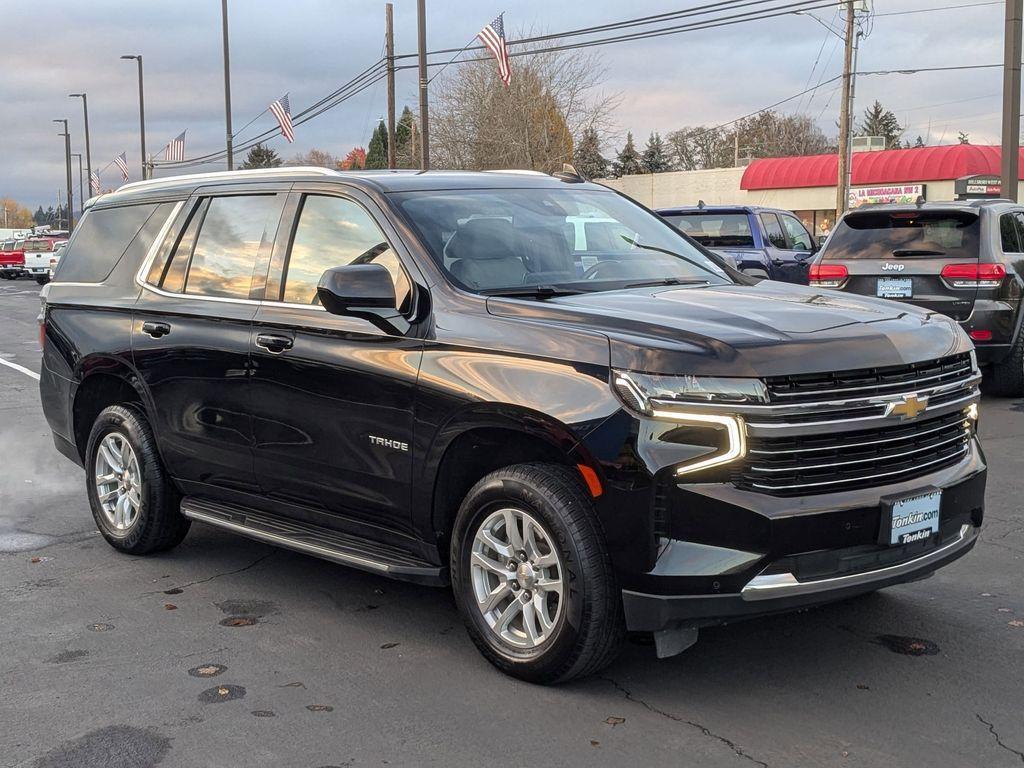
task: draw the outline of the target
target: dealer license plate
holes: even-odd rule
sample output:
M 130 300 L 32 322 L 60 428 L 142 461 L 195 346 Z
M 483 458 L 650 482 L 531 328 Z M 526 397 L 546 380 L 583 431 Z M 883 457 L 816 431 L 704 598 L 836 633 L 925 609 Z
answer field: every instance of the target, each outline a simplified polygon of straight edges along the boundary
M 913 282 L 911 278 L 879 278 L 877 281 L 877 296 L 883 298 L 911 298 L 913 295 Z
M 917 495 L 894 500 L 883 503 L 882 530 L 880 538 L 881 542 L 891 545 L 903 545 L 926 539 L 938 533 L 940 516 L 941 490 L 936 489 L 923 492 Z

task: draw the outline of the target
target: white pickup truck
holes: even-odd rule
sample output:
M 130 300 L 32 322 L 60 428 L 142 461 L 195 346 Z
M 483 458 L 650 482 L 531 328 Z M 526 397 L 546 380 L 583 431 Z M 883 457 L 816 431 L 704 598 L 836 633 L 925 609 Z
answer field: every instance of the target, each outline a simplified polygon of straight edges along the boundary
M 45 285 L 49 280 L 62 250 L 67 241 L 67 237 L 36 236 L 25 240 L 24 245 L 25 273 L 31 275 L 41 285 Z

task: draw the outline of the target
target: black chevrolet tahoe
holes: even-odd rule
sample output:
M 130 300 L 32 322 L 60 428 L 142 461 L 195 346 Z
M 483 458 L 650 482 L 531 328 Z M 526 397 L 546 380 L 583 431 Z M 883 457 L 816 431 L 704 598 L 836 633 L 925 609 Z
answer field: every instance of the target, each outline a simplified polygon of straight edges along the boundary
M 916 306 L 745 277 L 651 212 L 613 191 L 567 174 L 412 172 L 342 173 L 320 169 L 291 168 L 189 176 L 135 183 L 92 201 L 43 295 L 41 401 L 59 451 L 85 468 L 88 499 L 99 530 L 114 548 L 137 556 L 178 545 L 193 520 L 385 576 L 452 588 L 472 640 L 495 666 L 522 679 L 553 683 L 592 673 L 613 659 L 627 631 L 653 633 L 658 656 L 675 654 L 695 642 L 700 627 L 830 602 L 925 577 L 971 549 L 982 523 L 986 465 L 976 434 L 979 372 L 971 341 L 952 319 Z M 614 223 L 590 241 L 579 222 Z

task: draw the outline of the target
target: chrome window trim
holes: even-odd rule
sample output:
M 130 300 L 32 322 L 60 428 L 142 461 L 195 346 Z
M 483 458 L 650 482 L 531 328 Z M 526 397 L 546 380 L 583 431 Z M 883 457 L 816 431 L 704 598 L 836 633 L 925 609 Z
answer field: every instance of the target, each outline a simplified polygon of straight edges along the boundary
M 764 574 L 755 577 L 743 587 L 740 594 L 743 601 L 758 601 L 834 590 L 852 586 L 857 586 L 888 578 L 901 576 L 923 568 L 974 541 L 977 537 L 979 529 L 971 525 L 963 524 L 955 540 L 915 559 L 874 570 L 834 577 L 802 582 L 798 581 L 792 573 Z

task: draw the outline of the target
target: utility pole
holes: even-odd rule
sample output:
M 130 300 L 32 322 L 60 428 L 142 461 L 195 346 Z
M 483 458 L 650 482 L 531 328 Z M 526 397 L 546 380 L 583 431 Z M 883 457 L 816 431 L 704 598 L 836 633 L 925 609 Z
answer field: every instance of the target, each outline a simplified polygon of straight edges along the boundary
M 90 180 L 90 188 L 92 180 L 91 155 L 91 149 L 88 112 L 87 103 L 87 93 L 81 93 L 79 94 L 69 94 L 69 97 L 75 98 L 79 97 L 82 99 L 84 115 L 85 153 L 87 175 Z
M 848 181 L 850 177 L 849 168 L 852 162 L 851 155 L 851 134 L 853 79 L 853 62 L 855 31 L 855 15 L 854 0 L 846 0 L 845 46 L 839 133 L 838 142 L 838 164 L 836 210 L 836 220 L 844 213 L 848 205 L 849 186 Z
M 231 110 L 230 71 L 229 48 L 228 15 L 227 0 L 222 0 L 222 25 L 223 47 L 224 76 L 226 134 L 227 170 L 233 170 L 233 138 Z
M 140 157 L 142 168 L 142 177 L 144 180 L 148 178 L 147 167 L 147 161 L 145 137 L 144 92 L 143 67 L 143 59 L 142 55 L 123 55 L 119 58 L 126 60 L 136 60 L 138 65 L 139 110 L 140 120 L 140 134 L 141 152 Z
M 72 205 L 72 186 L 71 153 L 70 134 L 68 130 L 68 119 L 57 119 L 52 122 L 63 124 L 64 131 L 58 135 L 64 137 L 65 143 L 66 179 L 68 232 L 70 233 L 73 228 L 74 219 Z
M 389 2 L 385 4 L 386 18 L 386 51 L 387 73 L 387 134 L 388 168 L 392 169 L 396 168 L 396 157 L 397 149 L 396 145 L 395 100 L 395 63 L 393 19 L 393 4 Z
M 84 197 L 83 174 L 83 159 L 81 153 L 72 153 L 72 157 L 78 157 L 79 175 L 79 206 L 82 213 L 84 214 L 84 205 L 86 198 Z
M 1024 17 L 1024 0 L 1005 0 L 1005 25 L 1003 85 L 1001 173 L 1002 185 L 1002 197 L 1018 201 L 1021 98 L 1022 17 Z
M 419 103 L 421 128 L 420 133 L 421 159 L 421 169 L 426 171 L 430 169 L 429 152 L 428 98 L 426 35 L 425 0 L 417 0 L 418 50 L 419 72 Z

